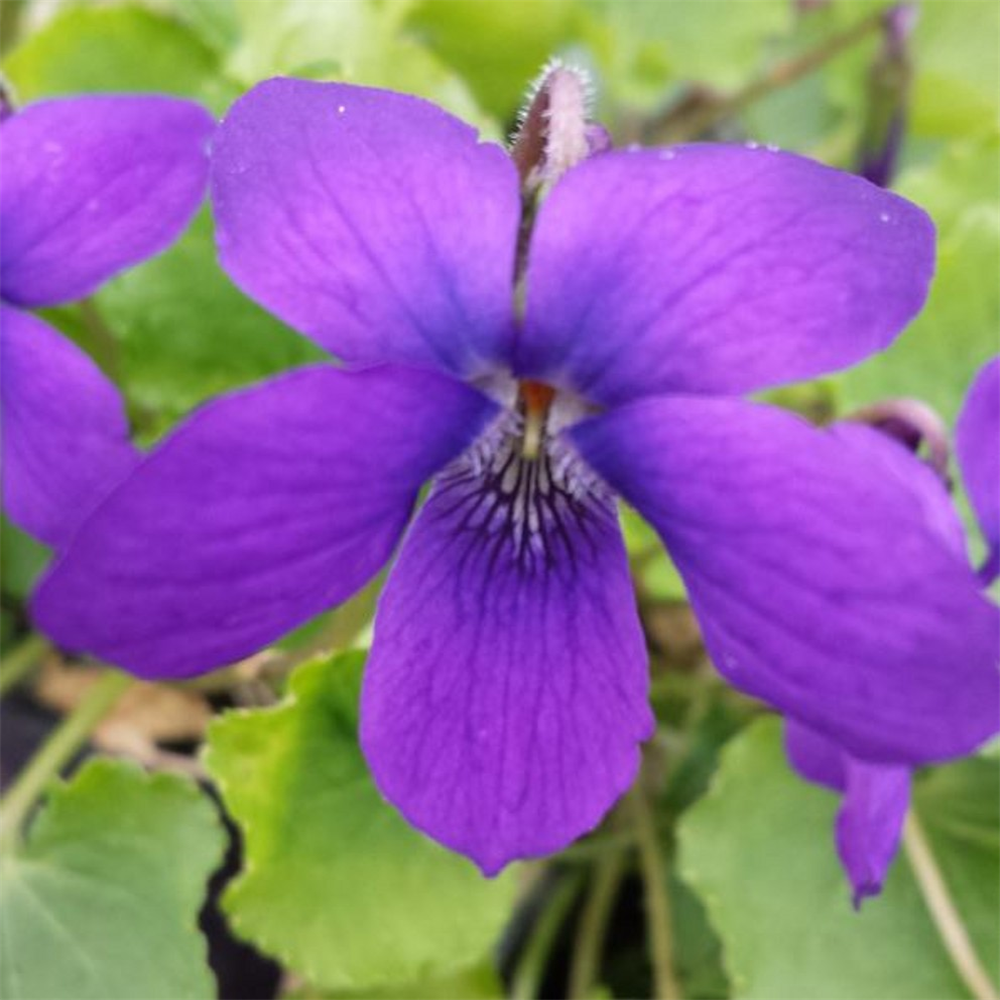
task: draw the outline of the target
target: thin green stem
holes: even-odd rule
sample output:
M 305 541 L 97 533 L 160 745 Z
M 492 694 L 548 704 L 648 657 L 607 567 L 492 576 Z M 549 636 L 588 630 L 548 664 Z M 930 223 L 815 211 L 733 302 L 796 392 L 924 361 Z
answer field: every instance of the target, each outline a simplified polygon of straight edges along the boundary
M 55 728 L 0 802 L 0 853 L 13 849 L 20 841 L 22 827 L 38 799 L 43 795 L 48 785 L 83 745 L 94 728 L 106 715 L 132 681 L 129 676 L 115 670 L 108 670 L 93 685 L 71 713 Z
M 832 36 L 814 48 L 794 58 L 777 63 L 765 73 L 729 95 L 703 101 L 676 114 L 669 113 L 651 124 L 647 131 L 646 141 L 673 143 L 689 141 L 702 135 L 712 127 L 736 115 L 755 102 L 784 87 L 788 86 L 819 69 L 829 61 L 879 30 L 884 21 L 884 10 L 878 10 L 845 30 Z
M 23 680 L 48 652 L 52 645 L 40 634 L 31 634 L 8 652 L 3 654 L 0 670 L 0 697 Z
M 571 961 L 569 976 L 568 997 L 572 1000 L 587 1000 L 599 975 L 606 932 L 612 909 L 627 867 L 627 851 L 619 850 L 604 857 L 596 867 L 591 886 L 581 916 Z
M 907 816 L 904 827 L 903 842 L 905 851 L 930 915 L 956 971 L 970 993 L 977 1000 L 1000 1000 L 1000 996 L 979 958 L 941 872 L 930 843 L 916 814 L 911 810 Z
M 674 970 L 672 920 L 667 885 L 667 873 L 651 809 L 640 779 L 633 787 L 628 796 L 637 838 L 641 871 L 644 885 L 648 940 L 654 975 L 654 995 L 657 1000 L 680 1000 L 682 994 Z
M 576 871 L 563 876 L 559 884 L 553 891 L 543 911 L 536 921 L 517 967 L 512 984 L 512 1000 L 534 1000 L 538 997 L 550 955 L 558 934 L 579 892 L 583 879 L 583 871 Z
M 81 300 L 78 304 L 78 310 L 83 323 L 87 341 L 86 346 L 94 360 L 110 379 L 116 380 L 119 374 L 119 344 L 115 335 L 106 322 L 102 313 L 93 297 Z

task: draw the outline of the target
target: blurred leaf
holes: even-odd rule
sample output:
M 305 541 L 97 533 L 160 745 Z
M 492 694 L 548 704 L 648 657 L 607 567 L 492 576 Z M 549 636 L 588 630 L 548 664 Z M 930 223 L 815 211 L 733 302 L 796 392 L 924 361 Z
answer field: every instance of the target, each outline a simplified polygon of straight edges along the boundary
M 173 0 L 172 6 L 178 17 L 195 30 L 208 45 L 220 52 L 228 49 L 236 44 L 239 34 L 239 25 L 234 0 Z
M 92 7 L 76 6 L 68 7 L 36 33 L 28 37 L 5 60 L 4 69 L 14 85 L 19 101 L 28 102 L 42 98 L 86 92 L 160 92 L 200 100 L 219 112 L 236 96 L 232 86 L 218 79 L 218 58 L 193 32 L 174 19 L 137 6 Z
M 687 594 L 683 581 L 654 529 L 632 508 L 620 506 L 620 518 L 627 549 L 633 568 L 633 572 L 642 585 L 643 596 L 655 601 L 672 600 L 686 600 Z
M 0 993 L 7 998 L 73 998 L 79 1000 L 214 998 L 216 986 L 206 962 L 206 945 L 197 929 L 197 916 L 205 895 L 207 877 L 221 860 L 225 840 L 213 806 L 189 780 L 163 773 L 148 776 L 134 766 L 108 760 L 91 760 L 68 782 L 57 787 L 32 825 L 26 846 L 3 858 L 2 932 L 3 950 Z
M 703 899 L 726 950 L 726 962 L 736 997 L 772 997 L 929 1000 L 966 995 L 933 925 L 904 855 L 898 857 L 881 897 L 866 902 L 860 913 L 852 911 L 847 883 L 835 855 L 832 832 L 838 797 L 797 779 L 783 759 L 780 719 L 771 718 L 755 722 L 727 746 L 716 778 L 708 794 L 682 818 L 679 829 L 681 874 Z M 939 770 L 917 784 L 915 802 L 943 873 L 981 958 L 996 977 L 1000 872 L 1000 854 L 997 849 L 998 795 L 996 761 L 970 760 Z
M 368 991 L 344 993 L 338 991 L 337 997 L 353 1000 L 397 1000 L 402 997 L 412 1000 L 502 1000 L 506 995 L 496 972 L 489 963 L 482 963 L 446 977 L 425 980 Z M 282 995 L 282 1000 L 327 1000 L 330 994 L 309 985 Z
M 164 253 L 114 279 L 100 290 L 96 299 L 105 321 L 121 343 L 120 374 L 125 394 L 135 409 L 155 417 L 153 431 L 159 431 L 208 397 L 296 365 L 330 357 L 244 296 L 218 266 L 210 217 L 205 208 L 179 242 Z
M 417 34 L 443 60 L 462 74 L 484 108 L 506 122 L 519 109 L 528 88 L 549 58 L 555 55 L 566 39 L 574 12 L 572 0 L 518 0 L 502 3 L 483 3 L 479 0 L 425 0 L 415 5 L 408 22 Z
M 908 170 L 897 183 L 898 191 L 929 211 L 938 228 L 937 271 L 926 308 L 890 349 L 845 374 L 839 383 L 848 408 L 889 396 L 916 396 L 928 402 L 950 423 L 954 421 L 970 381 L 981 364 L 996 351 L 996 336 L 1000 318 L 1000 284 L 995 280 L 1000 269 L 1000 135 L 996 134 L 950 148 L 933 166 Z
M 25 601 L 49 561 L 50 549 L 22 531 L 3 515 L 0 519 L 0 551 L 3 555 L 2 576 L 2 588 L 3 594 L 21 601 Z
M 997 40 L 1000 36 L 1000 5 L 990 2 L 961 5 L 943 2 L 922 3 L 913 39 L 914 63 L 917 71 L 910 128 L 918 135 L 962 137 L 977 130 L 995 129 L 1000 105 L 1000 53 Z
M 624 3 L 614 0 L 587 0 L 586 6 L 597 21 L 591 29 L 593 45 L 595 27 L 605 38 L 594 47 L 604 84 L 623 101 L 649 107 L 665 102 L 667 82 L 696 82 L 723 90 L 735 89 L 765 66 L 771 46 L 790 32 L 794 11 L 790 0 L 705 0 L 696 3 L 688 0 Z
M 433 101 L 492 135 L 496 130 L 491 120 L 483 115 L 463 80 L 445 67 L 434 55 L 404 35 L 401 23 L 412 4 L 407 0 L 384 4 L 371 0 L 278 0 L 266 4 L 253 0 L 235 0 L 240 39 L 228 58 L 228 71 L 249 85 L 278 74 L 330 79 L 412 93 Z
M 210 728 L 207 763 L 246 839 L 246 869 L 229 888 L 224 903 L 237 932 L 305 977 L 309 983 L 332 990 L 366 990 L 447 977 L 479 961 L 496 940 L 510 912 L 514 886 L 510 877 L 485 880 L 469 861 L 438 846 L 410 827 L 378 794 L 356 741 L 357 709 L 364 655 L 350 653 L 305 664 L 291 676 L 289 699 L 275 709 L 227 714 Z

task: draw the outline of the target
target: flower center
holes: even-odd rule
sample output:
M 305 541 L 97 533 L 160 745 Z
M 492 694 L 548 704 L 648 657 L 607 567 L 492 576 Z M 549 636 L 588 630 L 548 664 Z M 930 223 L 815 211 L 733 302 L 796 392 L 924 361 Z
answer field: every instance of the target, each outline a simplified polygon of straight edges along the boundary
M 551 412 L 556 391 L 543 383 L 520 382 L 516 407 L 505 410 L 477 441 L 441 474 L 436 487 L 443 511 L 453 519 L 457 531 L 470 534 L 476 545 L 490 545 L 497 560 L 509 560 L 522 572 L 533 573 L 562 564 L 568 573 L 578 557 L 577 546 L 587 546 L 590 532 L 596 523 L 615 516 L 610 491 L 549 425 L 558 417 Z
M 542 444 L 549 412 L 556 395 L 556 390 L 544 383 L 525 379 L 518 384 L 518 410 L 522 414 L 524 423 L 523 429 L 521 453 L 525 459 L 534 460 L 538 458 Z

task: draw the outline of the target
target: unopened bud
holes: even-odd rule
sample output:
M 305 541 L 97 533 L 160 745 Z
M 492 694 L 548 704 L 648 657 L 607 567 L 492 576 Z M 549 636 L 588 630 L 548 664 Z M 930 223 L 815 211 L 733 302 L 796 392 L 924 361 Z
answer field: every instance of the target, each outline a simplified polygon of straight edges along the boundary
M 951 484 L 948 469 L 950 457 L 950 449 L 947 428 L 938 414 L 928 405 L 918 400 L 902 398 L 880 401 L 861 408 L 849 415 L 846 419 L 867 424 L 898 442 L 916 455 L 922 455 L 926 463 L 939 477 L 948 488 Z
M 511 148 L 511 155 L 519 171 L 524 189 L 531 191 L 551 185 L 569 169 L 588 157 L 610 147 L 610 137 L 604 128 L 589 121 L 591 90 L 589 78 L 584 71 L 555 61 L 546 66 L 530 93 L 527 103 L 520 117 L 520 123 Z

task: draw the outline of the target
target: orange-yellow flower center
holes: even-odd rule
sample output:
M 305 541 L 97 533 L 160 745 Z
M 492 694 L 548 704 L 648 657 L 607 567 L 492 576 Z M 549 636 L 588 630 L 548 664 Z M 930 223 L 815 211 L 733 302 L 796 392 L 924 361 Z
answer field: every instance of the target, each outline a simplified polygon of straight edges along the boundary
M 522 455 L 528 459 L 537 458 L 541 446 L 547 415 L 556 394 L 556 390 L 544 383 L 530 380 L 524 380 L 519 383 L 519 398 L 524 414 L 524 430 L 522 442 Z

